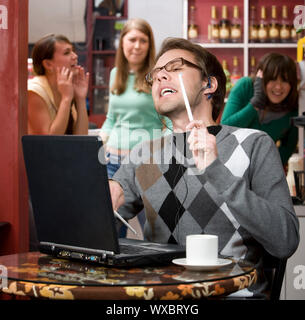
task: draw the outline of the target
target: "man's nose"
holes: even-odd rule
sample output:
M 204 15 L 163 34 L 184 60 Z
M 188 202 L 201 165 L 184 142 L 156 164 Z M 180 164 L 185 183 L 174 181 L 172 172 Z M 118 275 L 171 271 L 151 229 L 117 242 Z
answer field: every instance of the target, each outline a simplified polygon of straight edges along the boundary
M 170 76 L 168 72 L 164 69 L 166 68 L 162 68 L 161 71 L 160 69 L 156 76 L 158 81 L 164 80 L 168 80 Z

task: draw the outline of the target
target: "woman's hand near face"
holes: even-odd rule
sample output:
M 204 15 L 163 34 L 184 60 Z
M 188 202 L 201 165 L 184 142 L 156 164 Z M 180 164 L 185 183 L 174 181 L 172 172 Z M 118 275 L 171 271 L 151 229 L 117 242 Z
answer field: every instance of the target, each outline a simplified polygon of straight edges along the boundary
M 57 88 L 62 98 L 67 100 L 72 101 L 74 93 L 73 84 L 72 85 L 73 74 L 68 68 L 64 67 L 60 68 L 56 68 L 56 69 Z
M 250 101 L 250 102 L 255 109 L 258 110 L 264 110 L 268 103 L 268 99 L 265 93 L 263 82 L 263 72 L 262 70 L 258 70 L 256 77 L 253 84 L 253 88 L 254 94 Z
M 259 78 L 263 78 L 263 71 L 259 69 L 257 72 L 256 77 Z
M 80 66 L 76 66 L 75 69 L 76 69 L 73 76 L 73 81 L 74 97 L 76 100 L 81 99 L 85 99 L 87 95 L 88 91 L 89 77 L 89 73 L 87 72 L 86 74 L 84 68 Z

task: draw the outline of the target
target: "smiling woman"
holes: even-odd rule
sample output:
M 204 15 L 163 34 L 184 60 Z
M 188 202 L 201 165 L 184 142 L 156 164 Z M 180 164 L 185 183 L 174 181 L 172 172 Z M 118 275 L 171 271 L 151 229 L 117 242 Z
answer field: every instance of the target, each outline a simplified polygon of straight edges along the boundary
M 296 149 L 298 134 L 297 128 L 292 125 L 291 118 L 297 116 L 298 110 L 298 99 L 296 66 L 293 60 L 288 56 L 276 53 L 269 53 L 262 58 L 259 63 L 257 69 L 257 73 L 255 78 L 245 77 L 239 80 L 231 91 L 222 116 L 221 123 L 228 125 L 240 127 L 258 129 L 264 131 L 269 134 L 274 141 L 279 145 L 279 151 L 283 165 L 287 164 L 289 158 Z
M 85 73 L 84 68 L 78 65 L 78 58 L 71 43 L 65 36 L 50 34 L 37 41 L 32 51 L 33 66 L 36 76 L 28 81 L 28 134 L 88 134 L 88 119 L 86 107 L 86 98 L 88 89 L 89 73 Z

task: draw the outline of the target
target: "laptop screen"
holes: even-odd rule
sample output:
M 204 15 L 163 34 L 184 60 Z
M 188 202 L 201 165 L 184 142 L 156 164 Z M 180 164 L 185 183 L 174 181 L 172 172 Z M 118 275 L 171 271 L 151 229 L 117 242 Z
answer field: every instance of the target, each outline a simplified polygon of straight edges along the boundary
M 98 157 L 101 153 L 102 142 L 95 136 L 58 136 L 38 135 L 32 136 L 28 135 L 22 138 L 24 157 L 28 179 L 30 193 L 38 238 L 40 242 L 54 243 L 67 246 L 73 246 L 92 249 L 112 251 L 118 254 L 119 250 L 116 228 L 111 201 L 106 166 L 100 162 Z

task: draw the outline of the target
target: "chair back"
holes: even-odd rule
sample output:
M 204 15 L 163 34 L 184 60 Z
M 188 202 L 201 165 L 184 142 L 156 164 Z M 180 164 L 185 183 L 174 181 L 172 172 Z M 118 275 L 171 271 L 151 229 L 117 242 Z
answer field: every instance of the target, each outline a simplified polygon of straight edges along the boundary
M 283 259 L 277 258 L 273 256 L 266 252 L 265 251 L 263 258 L 263 266 L 265 274 L 269 282 L 270 286 L 269 288 L 270 292 L 270 300 L 274 301 L 279 300 L 283 281 L 284 276 L 287 262 L 287 259 Z

